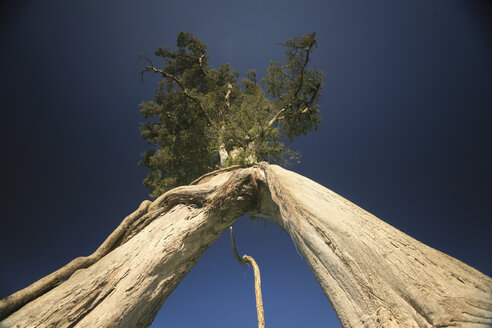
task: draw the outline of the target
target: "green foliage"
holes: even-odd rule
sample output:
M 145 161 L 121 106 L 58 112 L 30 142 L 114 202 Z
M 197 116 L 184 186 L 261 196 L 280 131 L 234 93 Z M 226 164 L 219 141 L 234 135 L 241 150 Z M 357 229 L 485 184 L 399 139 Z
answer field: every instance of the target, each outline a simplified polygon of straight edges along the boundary
M 262 81 L 266 91 L 274 99 L 275 105 L 279 108 L 285 108 L 283 114 L 283 118 L 279 123 L 280 129 L 291 141 L 295 136 L 306 135 L 309 131 L 316 130 L 318 125 L 321 121 L 321 117 L 318 104 L 321 95 L 320 93 L 323 83 L 324 72 L 315 68 L 309 69 L 306 68 L 312 48 L 316 45 L 316 34 L 306 34 L 299 38 L 295 38 L 282 44 L 286 47 L 286 54 L 283 66 L 281 63 L 272 61 L 267 69 L 267 75 Z
M 239 81 L 239 73 L 226 64 L 214 69 L 208 63 L 209 56 L 204 43 L 186 31 L 177 35 L 177 50 L 160 47 L 154 53 L 163 61 L 163 68 L 156 67 L 151 60 L 144 56 L 148 63 L 143 72 L 152 72 L 161 76 L 153 101 L 142 102 L 140 109 L 145 121 L 140 125 L 141 135 L 152 148 L 145 152 L 139 164 L 148 167 L 151 171 L 143 182 L 152 192 L 151 196 L 156 197 L 174 187 L 188 183 L 203 174 L 218 168 L 237 164 L 247 166 L 259 161 L 268 161 L 282 164 L 298 159 L 298 154 L 288 150 L 283 142 L 316 129 L 321 119 L 318 105 L 324 72 L 314 68 L 307 68 L 311 51 L 316 44 L 316 34 L 310 34 L 290 40 L 282 44 L 286 49 L 284 62 L 271 62 L 266 75 L 259 85 L 254 69 L 245 73 L 245 78 Z

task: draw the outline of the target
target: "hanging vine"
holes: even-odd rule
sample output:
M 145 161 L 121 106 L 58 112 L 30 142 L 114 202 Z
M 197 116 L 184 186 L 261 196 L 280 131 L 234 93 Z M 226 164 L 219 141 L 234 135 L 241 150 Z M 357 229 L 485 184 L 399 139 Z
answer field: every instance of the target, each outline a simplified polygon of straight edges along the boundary
M 248 263 L 252 266 L 254 271 L 255 287 L 255 291 L 256 305 L 258 321 L 258 328 L 264 328 L 265 326 L 263 305 L 261 289 L 261 282 L 260 271 L 258 266 L 256 262 L 252 257 L 245 254 L 241 258 L 238 253 L 236 248 L 235 241 L 233 233 L 233 229 L 231 225 L 230 229 L 230 233 L 233 252 L 235 257 L 241 265 Z

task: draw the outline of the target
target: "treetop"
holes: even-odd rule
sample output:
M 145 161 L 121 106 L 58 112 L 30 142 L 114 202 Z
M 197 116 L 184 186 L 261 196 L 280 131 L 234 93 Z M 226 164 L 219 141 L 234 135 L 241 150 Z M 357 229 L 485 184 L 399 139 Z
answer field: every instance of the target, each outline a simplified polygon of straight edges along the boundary
M 176 50 L 166 47 L 158 47 L 154 54 L 162 64 L 155 64 L 151 59 L 142 54 L 147 63 L 142 73 L 150 72 L 160 77 L 154 99 L 140 104 L 140 111 L 145 119 L 140 126 L 141 135 L 150 146 L 138 164 L 148 167 L 151 171 L 143 182 L 152 192 L 151 196 L 156 197 L 174 187 L 189 183 L 197 177 L 215 169 L 236 164 L 247 165 L 260 161 L 285 164 L 298 158 L 297 154 L 288 149 L 284 142 L 317 129 L 321 116 L 318 105 L 320 98 L 324 72 L 316 68 L 308 68 L 311 53 L 316 44 L 316 33 L 308 34 L 280 43 L 285 49 L 285 57 L 281 62 L 271 61 L 264 78 L 258 83 L 255 69 L 247 71 L 244 78 L 239 79 L 239 73 L 227 63 L 215 68 L 208 64 L 209 55 L 205 44 L 188 32 L 181 32 L 177 35 Z

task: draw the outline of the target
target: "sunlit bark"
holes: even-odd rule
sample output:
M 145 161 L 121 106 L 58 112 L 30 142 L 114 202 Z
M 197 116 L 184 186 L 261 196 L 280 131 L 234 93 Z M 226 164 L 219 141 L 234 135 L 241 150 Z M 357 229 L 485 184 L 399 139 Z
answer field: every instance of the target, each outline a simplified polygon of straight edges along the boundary
M 343 327 L 485 327 L 492 324 L 492 279 L 460 261 L 427 246 L 385 223 L 337 194 L 302 176 L 273 165 L 261 164 L 245 169 L 237 168 L 210 173 L 192 185 L 174 189 L 167 195 L 149 206 L 150 211 L 159 215 L 150 215 L 131 226 L 124 242 L 91 266 L 78 271 L 67 281 L 19 309 L 0 323 L 0 327 L 147 327 L 169 295 L 210 245 L 242 214 L 249 212 L 269 218 L 281 226 L 290 236 L 310 267 L 335 310 Z

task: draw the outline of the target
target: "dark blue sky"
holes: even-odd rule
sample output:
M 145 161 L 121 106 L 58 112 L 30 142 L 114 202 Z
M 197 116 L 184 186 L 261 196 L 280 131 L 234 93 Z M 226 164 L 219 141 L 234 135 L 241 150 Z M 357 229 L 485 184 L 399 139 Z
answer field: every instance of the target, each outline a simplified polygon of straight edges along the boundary
M 190 31 L 207 44 L 213 66 L 228 62 L 241 72 L 255 67 L 260 77 L 270 59 L 280 60 L 283 50 L 274 44 L 304 33 L 317 32 L 319 45 L 312 57 L 312 63 L 327 72 L 321 105 L 324 119 L 318 131 L 296 141 L 291 147 L 302 152 L 302 164 L 290 168 L 337 192 L 402 231 L 491 275 L 491 221 L 492 38 L 491 7 L 484 1 L 144 1 L 23 1 L 3 6 L 0 18 L 0 88 L 2 169 L 0 297 L 4 297 L 64 265 L 74 257 L 90 254 L 120 222 L 148 196 L 141 182 L 147 171 L 135 164 L 146 147 L 136 128 L 141 120 L 137 103 L 151 99 L 156 80 L 149 77 L 142 87 L 138 75 L 144 64 L 137 59 L 140 53 L 152 54 L 157 45 L 174 46 L 177 32 Z M 254 256 L 262 272 L 266 322 L 269 327 L 333 327 L 340 326 L 318 284 L 287 236 L 271 223 L 261 225 L 241 218 L 235 228 L 239 251 Z M 256 325 L 252 269 L 240 266 L 233 258 L 227 234 L 214 244 L 166 302 L 152 327 L 251 327 Z

